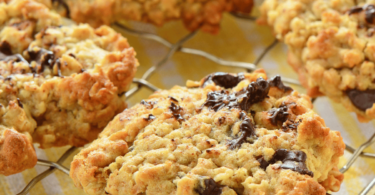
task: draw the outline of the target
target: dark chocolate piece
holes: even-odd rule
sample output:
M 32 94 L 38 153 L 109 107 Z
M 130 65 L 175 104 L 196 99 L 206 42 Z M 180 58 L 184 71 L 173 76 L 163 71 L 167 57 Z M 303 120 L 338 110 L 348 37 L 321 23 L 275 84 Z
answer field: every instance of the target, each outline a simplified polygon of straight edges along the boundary
M 373 5 L 365 5 L 363 9 L 365 10 L 365 18 L 366 22 L 370 24 L 374 24 L 375 12 L 375 6 Z
M 356 6 L 358 7 L 354 7 L 352 8 L 347 12 L 349 15 L 358 13 L 362 11 L 363 11 L 363 7 L 362 7 Z
M 205 179 L 204 182 L 204 188 L 200 185 L 195 191 L 200 195 L 220 195 L 222 192 L 222 188 L 219 184 L 218 186 L 215 181 L 211 178 L 209 179 Z
M 169 98 L 173 101 L 177 103 L 179 102 L 177 99 L 171 96 L 168 96 L 168 98 Z
M 299 119 L 299 121 L 296 121 L 296 122 L 292 120 L 288 119 L 284 125 L 282 126 L 282 130 L 285 132 L 290 131 L 288 130 L 296 131 L 298 127 L 298 126 L 302 121 L 302 119 Z
M 249 138 L 253 136 L 255 136 L 255 130 L 254 126 L 251 121 L 249 117 L 243 112 L 242 111 L 240 115 L 242 122 L 240 128 L 241 135 L 236 139 L 231 140 L 229 144 L 229 149 L 234 149 L 241 146 L 242 144 L 243 143 L 247 141 L 247 138 Z
M 56 60 L 57 69 L 58 75 L 59 77 L 63 77 L 61 71 L 61 63 L 60 58 Z
M 23 108 L 23 105 L 19 98 L 17 98 L 17 102 L 19 106 L 19 107 Z
M 147 118 L 142 118 L 146 120 L 146 121 L 150 121 L 155 119 L 157 117 L 153 116 L 155 115 L 149 114 Z
M 263 158 L 265 157 L 260 157 L 258 158 L 257 159 L 257 160 L 260 164 L 260 168 L 264 169 L 264 170 L 268 167 L 269 163 Z
M 35 50 L 29 50 L 27 51 L 30 58 L 29 60 L 30 64 L 34 61 L 38 64 L 37 65 L 34 70 L 34 72 L 39 74 L 39 73 L 43 72 L 45 67 L 47 66 L 52 69 L 53 66 L 55 62 L 55 56 L 53 52 L 42 48 L 41 49 Z
M 177 105 L 173 102 L 171 102 L 171 106 L 170 104 L 169 108 L 171 111 L 174 118 L 180 122 L 181 122 L 185 120 L 181 115 L 182 110 L 184 110 L 179 106 Z
M 347 12 L 349 15 L 358 13 L 364 11 L 365 11 L 365 18 L 366 22 L 370 24 L 374 24 L 375 14 L 375 6 L 371 4 L 368 4 L 361 7 L 358 6 L 351 9 Z
M 222 125 L 225 121 L 225 117 L 219 117 L 218 119 L 219 125 Z
M 17 54 L 13 54 L 11 49 L 11 45 L 8 42 L 4 41 L 0 43 L 0 61 L 13 61 L 18 62 L 22 61 L 28 64 L 28 62 L 21 56 L 23 55 Z
M 206 102 L 201 107 L 205 106 L 212 110 L 217 111 L 225 107 L 232 108 L 238 108 L 246 111 L 255 103 L 263 101 L 268 96 L 269 88 L 269 83 L 262 78 L 258 78 L 256 82 L 252 82 L 248 87 L 238 92 L 230 94 L 227 90 L 217 91 L 207 93 L 207 98 Z
M 270 117 L 269 117 L 272 124 L 276 126 L 276 125 L 284 123 L 287 119 L 289 115 L 288 111 L 288 107 L 284 105 L 278 108 L 274 108 L 269 111 Z
M 0 44 L 0 52 L 5 55 L 9 55 L 8 56 L 13 54 L 11 49 L 11 45 L 7 42 L 6 41 L 2 41 Z
M 152 109 L 157 102 L 149 101 L 148 102 L 143 100 L 139 103 L 142 105 L 143 105 L 148 109 Z
M 238 85 L 238 83 L 245 79 L 244 75 L 240 73 L 237 76 L 226 73 L 220 72 L 216 72 L 218 73 L 211 74 L 207 76 L 204 80 L 203 85 L 202 83 L 201 87 L 205 87 L 208 84 L 214 83 L 219 86 L 226 88 L 232 88 Z
M 313 177 L 313 172 L 309 171 L 307 167 L 306 166 L 305 162 L 307 158 L 306 154 L 302 151 L 291 151 L 284 149 L 278 149 L 273 156 L 271 160 L 266 163 L 264 162 L 261 163 L 261 168 L 265 169 L 267 168 L 269 164 L 273 164 L 277 162 L 278 161 L 282 161 L 282 163 L 279 168 L 285 169 L 289 169 L 293 171 Z
M 363 91 L 360 91 L 356 89 L 352 89 L 345 92 L 353 104 L 354 106 L 363 111 L 367 111 L 365 110 L 368 109 L 372 107 L 375 102 L 375 89 L 371 89 Z
M 282 78 L 278 75 L 274 77 L 269 80 L 269 83 L 270 87 L 275 87 L 279 88 L 279 89 L 284 91 L 285 92 L 289 92 L 294 90 L 291 87 L 287 86 L 285 86 L 281 79 Z

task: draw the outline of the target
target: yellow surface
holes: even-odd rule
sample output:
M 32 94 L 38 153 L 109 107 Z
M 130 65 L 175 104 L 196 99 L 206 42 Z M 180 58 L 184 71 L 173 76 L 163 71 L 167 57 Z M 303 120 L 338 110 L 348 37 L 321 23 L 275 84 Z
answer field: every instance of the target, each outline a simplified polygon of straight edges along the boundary
M 192 39 L 187 42 L 184 46 L 202 50 L 228 60 L 247 62 L 253 62 L 266 46 L 272 43 L 274 39 L 269 28 L 257 26 L 254 22 L 246 21 L 225 15 L 220 33 L 216 36 L 200 32 Z M 216 71 L 233 72 L 240 72 L 245 70 L 238 68 L 231 68 L 220 66 L 204 58 L 182 53 L 176 53 L 166 64 L 161 67 L 150 77 L 149 81 L 160 88 L 167 89 L 175 85 L 184 85 L 187 80 L 199 80 L 206 75 Z M 361 124 L 352 113 L 348 113 L 343 107 L 325 98 L 319 98 L 314 105 L 314 109 L 325 119 L 328 127 L 342 132 L 345 141 L 356 148 L 367 139 L 371 134 L 375 132 L 374 123 Z M 141 65 L 136 77 L 140 78 L 147 69 L 161 60 L 169 49 L 154 41 L 139 38 L 123 33 L 137 52 L 137 56 Z M 375 175 L 375 160 L 361 158 L 354 165 L 345 175 L 345 181 L 340 192 L 334 194 L 357 194 Z M 30 191 L 30 195 L 57 194 L 76 195 L 84 192 L 74 187 L 69 177 L 60 171 L 57 171 L 39 183 Z M 298 77 L 286 63 L 286 47 L 279 43 L 274 49 L 270 51 L 260 65 L 271 75 L 277 74 L 294 79 Z M 38 166 L 19 174 L 6 177 L 0 175 L 0 194 L 11 194 L 18 193 L 36 175 L 48 168 Z M 157 34 L 174 43 L 188 34 L 180 22 L 171 22 L 160 29 L 147 24 L 131 23 L 126 24 L 133 28 Z M 37 148 L 38 158 L 56 161 L 69 147 L 42 150 Z M 147 89 L 143 89 L 128 100 L 130 105 L 136 104 L 152 93 Z M 348 160 L 350 154 L 346 153 L 344 158 L 342 158 L 340 167 Z M 65 161 L 64 165 L 68 167 L 73 155 Z M 367 152 L 375 152 L 375 145 L 367 150 Z M 304 92 L 303 88 L 296 87 L 300 92 Z

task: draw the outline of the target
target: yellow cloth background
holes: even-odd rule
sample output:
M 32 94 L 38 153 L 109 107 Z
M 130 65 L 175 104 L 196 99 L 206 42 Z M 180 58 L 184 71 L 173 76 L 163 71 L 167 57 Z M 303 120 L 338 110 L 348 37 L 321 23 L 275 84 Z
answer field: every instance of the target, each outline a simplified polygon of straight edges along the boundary
M 266 46 L 272 43 L 274 39 L 269 28 L 257 26 L 254 22 L 242 20 L 226 14 L 222 23 L 222 29 L 218 35 L 212 35 L 200 32 L 183 46 L 203 50 L 227 60 L 247 62 L 254 62 Z M 245 69 L 223 67 L 201 57 L 178 52 L 164 65 L 157 70 L 148 80 L 158 87 L 164 89 L 170 88 L 174 85 L 185 85 L 186 80 L 199 80 L 208 74 L 219 71 L 228 72 L 241 72 Z M 314 109 L 326 120 L 326 125 L 332 129 L 340 131 L 346 143 L 357 147 L 375 132 L 374 121 L 364 124 L 359 123 L 354 114 L 348 112 L 341 106 L 326 98 L 319 98 L 314 105 Z M 358 194 L 361 189 L 375 177 L 375 159 L 360 158 L 345 175 L 345 180 L 339 193 L 334 194 Z M 123 32 L 137 52 L 137 57 L 141 65 L 136 77 L 140 78 L 147 69 L 161 60 L 168 53 L 168 48 L 154 41 L 136 37 Z M 30 191 L 29 195 L 60 194 L 70 195 L 83 194 L 82 190 L 75 188 L 69 176 L 59 171 L 55 172 L 40 182 Z M 268 53 L 260 65 L 271 75 L 279 74 L 284 77 L 297 78 L 297 76 L 288 65 L 286 61 L 286 47 L 280 43 Z M 0 194 L 15 194 L 21 191 L 28 182 L 39 173 L 48 168 L 37 165 L 35 168 L 8 177 L 0 176 Z M 188 34 L 180 22 L 170 22 L 160 29 L 149 24 L 131 23 L 126 24 L 132 28 L 157 34 L 174 43 Z M 38 158 L 47 160 L 56 161 L 69 147 L 42 150 L 37 148 Z M 131 105 L 136 104 L 152 93 L 147 89 L 143 89 L 126 101 Z M 348 159 L 350 155 L 347 151 L 341 161 L 340 168 Z M 73 157 L 72 154 L 63 164 L 68 167 Z M 375 145 L 365 151 L 370 152 L 375 152 Z M 305 92 L 301 87 L 295 87 L 299 92 Z M 120 32 L 122 31 L 115 27 Z

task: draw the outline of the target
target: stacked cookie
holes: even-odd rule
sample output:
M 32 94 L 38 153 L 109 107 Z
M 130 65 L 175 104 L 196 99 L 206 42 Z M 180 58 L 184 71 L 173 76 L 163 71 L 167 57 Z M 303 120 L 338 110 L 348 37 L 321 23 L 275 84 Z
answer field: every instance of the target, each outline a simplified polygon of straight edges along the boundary
M 45 5 L 29 0 L 14 0 L 7 3 L 0 3 L 0 115 L 0 174 L 10 175 L 32 167 L 36 164 L 36 155 L 32 143 L 39 143 L 41 148 L 66 145 L 81 146 L 92 141 L 114 116 L 126 107 L 123 94 L 129 87 L 138 65 L 134 51 L 129 45 L 126 39 L 107 26 L 95 29 L 86 24 L 76 25 L 63 25 L 60 16 L 52 12 Z
M 223 12 L 250 13 L 253 4 L 253 0 L 166 0 L 154 0 L 150 1 L 140 0 L 63 0 L 56 1 L 52 0 L 37 0 L 51 7 L 54 7 L 60 13 L 65 16 L 70 17 L 75 21 L 88 23 L 96 27 L 105 24 L 110 24 L 116 21 L 130 20 L 146 22 L 160 26 L 169 21 L 181 19 L 188 30 L 192 31 L 200 29 L 210 33 L 218 33 Z
M 312 111 L 312 105 L 308 96 L 303 95 L 284 85 L 279 77 L 268 79 L 262 69 L 250 74 L 234 74 L 218 73 L 210 75 L 200 82 L 188 82 L 188 88 L 177 86 L 169 90 L 159 91 L 140 103 L 116 116 L 108 125 L 95 141 L 75 156 L 71 166 L 70 174 L 77 187 L 83 188 L 87 194 L 198 194 L 202 195 L 237 194 L 326 194 L 326 191 L 338 191 L 343 178 L 337 167 L 339 157 L 343 155 L 345 146 L 339 132 L 331 131 L 325 125 L 324 120 Z
M 298 0 L 266 0 L 261 7 L 262 16 L 258 22 L 272 26 L 276 37 L 286 43 L 289 49 L 288 61 L 300 76 L 300 81 L 308 90 L 310 96 L 315 97 L 323 94 L 338 102 L 342 103 L 348 110 L 356 112 L 358 117 L 362 121 L 368 121 L 375 118 L 375 83 L 374 32 L 374 16 L 375 8 L 372 1 L 338 1 L 332 0 L 328 1 L 318 0 L 296 1 Z

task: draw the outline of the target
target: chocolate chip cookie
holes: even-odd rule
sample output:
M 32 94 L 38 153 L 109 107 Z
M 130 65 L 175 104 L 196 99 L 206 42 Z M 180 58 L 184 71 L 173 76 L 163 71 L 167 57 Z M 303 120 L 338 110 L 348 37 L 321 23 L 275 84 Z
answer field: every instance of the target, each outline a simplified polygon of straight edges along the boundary
M 55 7 L 58 12 L 78 22 L 86 22 L 94 26 L 99 26 L 103 24 L 110 24 L 116 21 L 127 20 L 141 21 L 151 23 L 160 26 L 169 21 L 181 19 L 187 29 L 193 31 L 200 28 L 204 31 L 212 33 L 217 33 L 219 30 L 222 14 L 225 12 L 250 13 L 253 5 L 253 0 L 167 0 L 169 1 L 161 0 L 146 1 L 142 0 L 79 0 L 37 0 L 51 7 Z
M 374 34 L 375 30 L 375 7 L 372 1 L 341 1 L 331 0 L 327 1 L 319 0 L 266 0 L 261 7 L 262 16 L 258 22 L 272 26 L 275 36 L 287 44 L 289 49 L 288 53 L 288 62 L 299 74 L 301 83 L 308 89 L 308 94 L 313 97 L 321 95 L 325 95 L 337 102 L 341 103 L 350 111 L 355 112 L 360 120 L 364 122 L 375 118 L 375 58 L 374 54 L 375 50 Z
M 331 130 L 325 126 L 324 120 L 312 111 L 312 104 L 308 96 L 300 94 L 282 83 L 280 76 L 268 78 L 263 70 L 258 70 L 253 73 L 232 74 L 222 73 L 211 74 L 199 82 L 187 81 L 187 87 L 176 86 L 169 90 L 158 91 L 145 100 L 116 116 L 103 131 L 96 140 L 77 154 L 71 164 L 70 174 L 76 186 L 83 189 L 88 194 L 133 194 L 162 195 L 166 194 L 191 195 L 208 195 L 293 194 L 320 194 L 325 195 L 327 191 L 338 191 L 343 178 L 337 167 L 339 157 L 343 155 L 345 146 L 339 132 Z
M 81 146 L 95 139 L 99 133 L 115 115 L 125 109 L 126 105 L 123 94 L 129 87 L 138 65 L 133 48 L 130 47 L 126 39 L 109 27 L 105 26 L 95 29 L 86 24 L 76 25 L 62 25 L 60 15 L 51 12 L 45 5 L 29 0 L 14 0 L 7 3 L 0 3 L 0 73 L 0 174 L 10 175 L 32 167 L 36 164 L 36 157 L 32 143 L 38 143 L 43 148 L 68 145 Z

